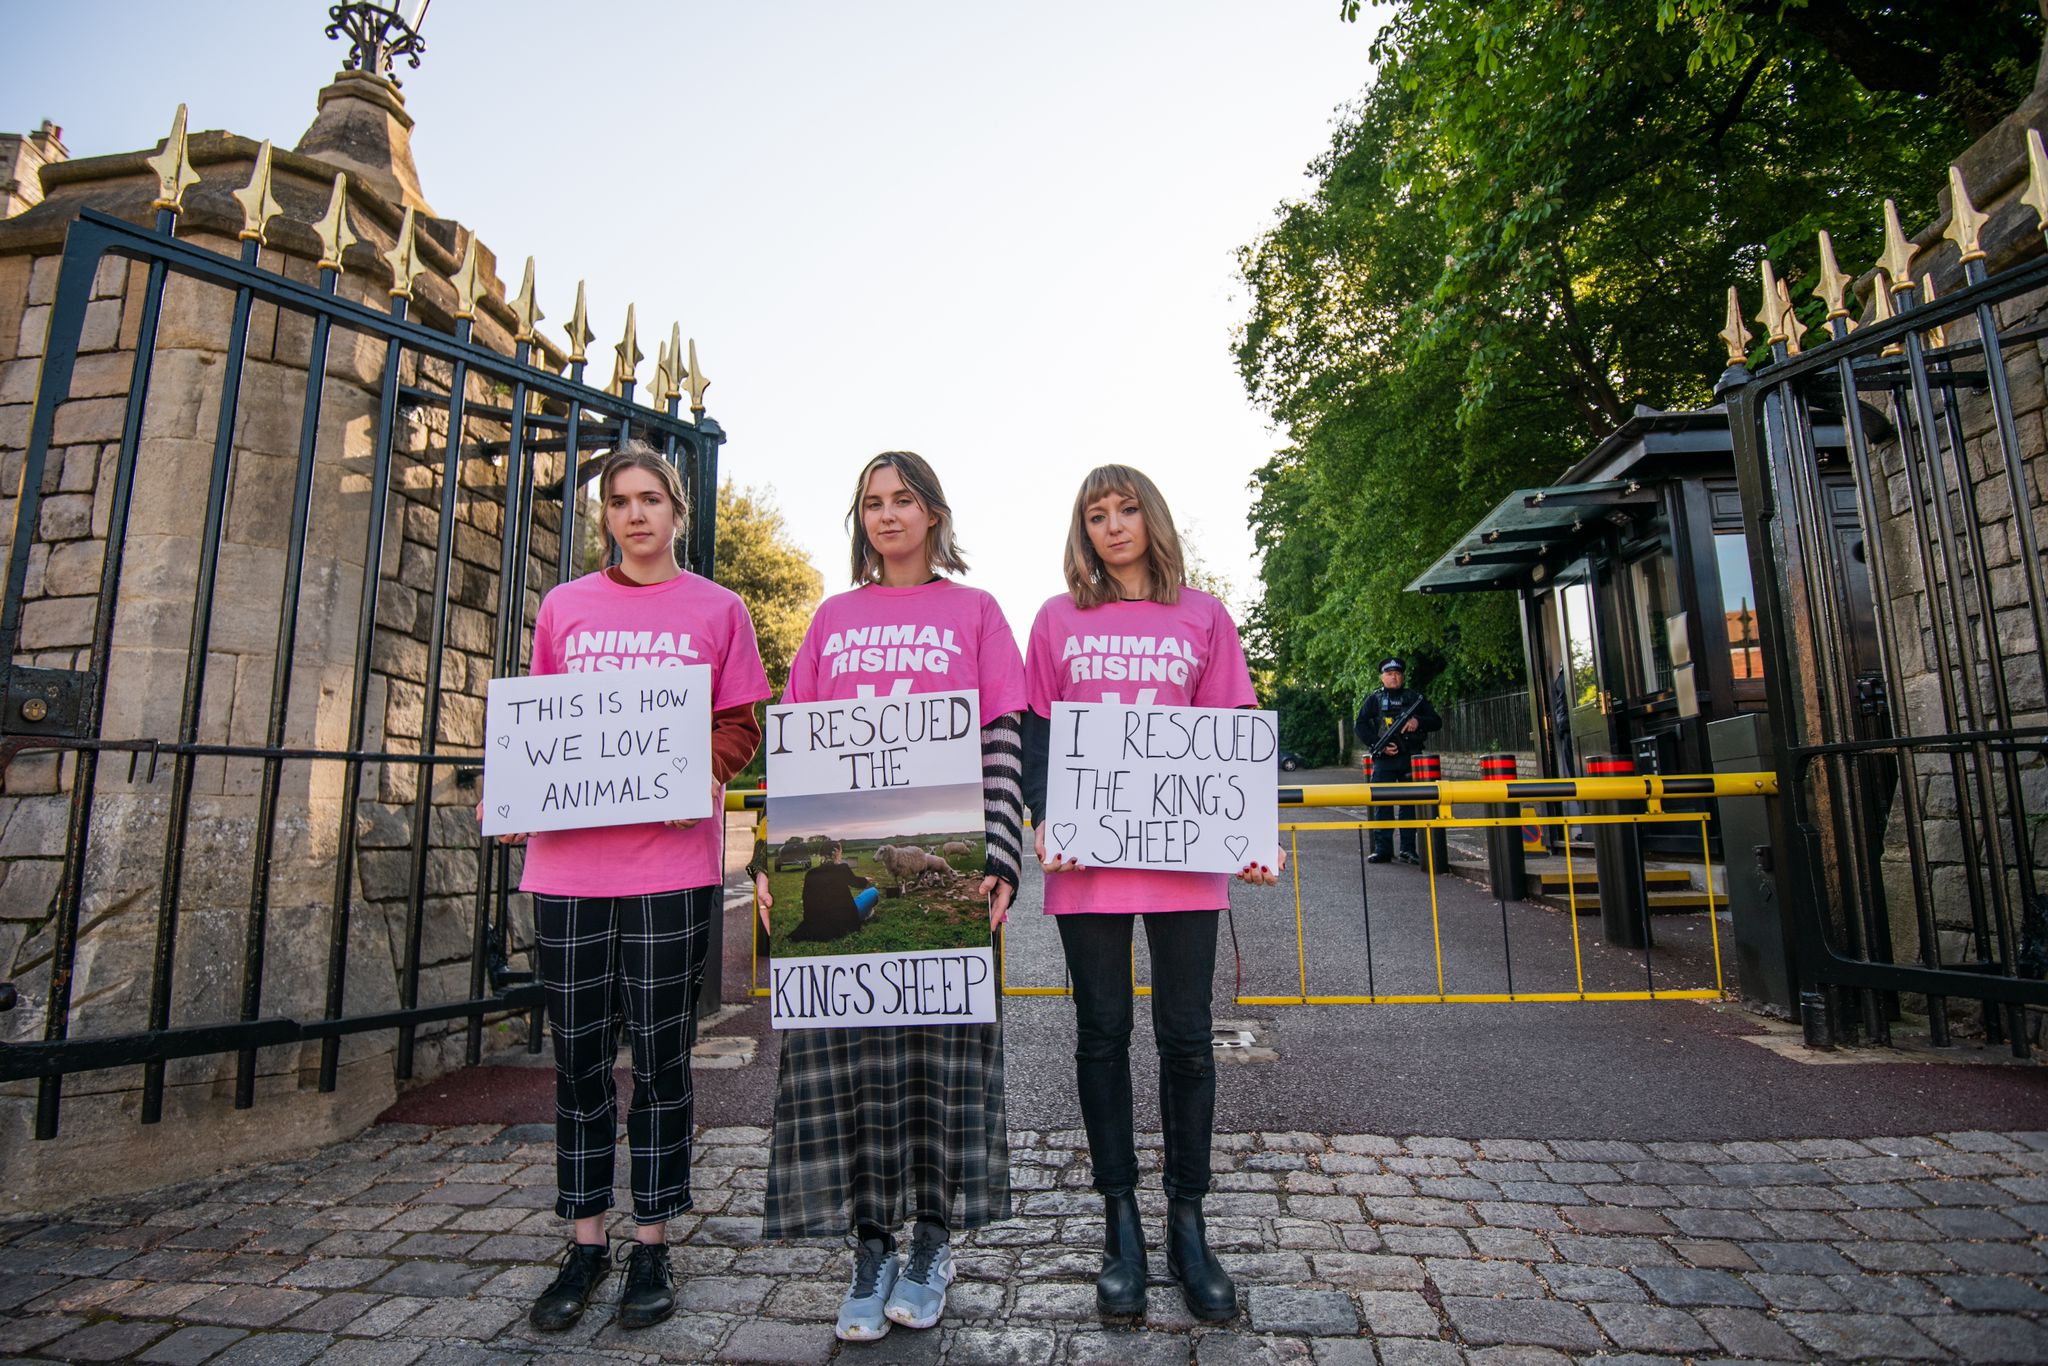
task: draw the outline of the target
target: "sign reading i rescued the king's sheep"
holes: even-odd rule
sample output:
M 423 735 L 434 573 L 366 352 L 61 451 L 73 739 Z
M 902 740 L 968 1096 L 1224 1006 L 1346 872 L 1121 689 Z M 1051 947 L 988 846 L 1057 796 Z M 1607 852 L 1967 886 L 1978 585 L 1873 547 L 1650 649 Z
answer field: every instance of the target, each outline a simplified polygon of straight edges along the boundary
M 769 981 L 772 1025 L 779 1029 L 993 1022 L 997 991 L 986 900 L 980 892 L 984 863 L 982 768 L 977 692 L 967 691 L 771 706 L 764 741 L 768 781 Z
M 1047 849 L 1088 867 L 1236 874 L 1250 862 L 1270 862 L 1277 851 L 1277 714 L 1269 711 L 1136 704 L 1055 702 L 1051 719 L 1047 791 Z

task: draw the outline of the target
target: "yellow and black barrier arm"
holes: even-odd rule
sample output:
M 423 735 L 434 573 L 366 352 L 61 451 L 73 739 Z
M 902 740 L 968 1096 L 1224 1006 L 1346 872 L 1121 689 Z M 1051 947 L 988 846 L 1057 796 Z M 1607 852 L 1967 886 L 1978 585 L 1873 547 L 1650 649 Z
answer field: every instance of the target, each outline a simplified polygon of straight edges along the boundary
M 1396 805 L 1401 806 L 1494 805 L 1574 801 L 1651 801 L 1779 795 L 1775 772 L 1553 779 L 1457 780 L 1430 782 L 1281 785 L 1278 805 L 1285 807 Z M 725 807 L 732 812 L 763 809 L 769 793 L 759 789 L 727 789 Z

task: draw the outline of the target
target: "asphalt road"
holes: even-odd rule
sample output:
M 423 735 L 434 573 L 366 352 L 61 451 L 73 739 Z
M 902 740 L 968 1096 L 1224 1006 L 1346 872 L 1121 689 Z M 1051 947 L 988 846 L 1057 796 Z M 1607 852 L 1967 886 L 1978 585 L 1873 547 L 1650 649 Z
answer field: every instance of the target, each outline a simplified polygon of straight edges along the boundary
M 1352 831 L 1300 835 L 1301 948 L 1297 949 L 1294 877 L 1271 889 L 1234 885 L 1213 986 L 1216 1020 L 1250 1027 L 1261 1059 L 1220 1068 L 1217 1128 L 1516 1138 L 1748 1139 L 1932 1133 L 1974 1129 L 2048 1129 L 2048 1071 L 1995 1050 L 1952 1049 L 1949 1063 L 1871 1049 L 1810 1063 L 1802 1050 L 1758 1046 L 1773 1026 L 1733 1004 L 1695 1001 L 1237 1006 L 1235 996 L 1299 996 L 1305 975 L 1309 995 L 1436 995 L 1439 958 L 1448 993 L 1532 992 L 1702 988 L 1716 985 L 1711 922 L 1704 914 L 1658 916 L 1650 955 L 1601 943 L 1597 914 L 1574 917 L 1526 903 L 1496 903 L 1481 886 L 1450 875 L 1432 879 L 1401 865 L 1364 866 Z M 1009 1123 L 1019 1130 L 1075 1129 L 1071 1007 L 1063 997 L 1009 997 L 1005 1005 Z M 474 1076 L 445 1078 L 400 1102 L 391 1117 L 430 1121 L 446 1113 L 510 1123 L 551 1114 L 550 1069 L 481 1068 Z M 752 1064 L 698 1074 L 698 1119 L 705 1124 L 767 1124 L 772 1114 L 778 1046 L 759 1003 L 714 1027 L 760 1040 Z M 1033 869 L 1012 916 L 1005 969 L 1011 986 L 1064 984 L 1057 932 L 1043 912 L 1040 877 Z M 1148 1128 L 1157 1077 L 1145 1001 L 1140 1000 L 1132 1049 L 1140 1128 Z M 747 970 L 743 910 L 729 917 L 727 1000 Z M 1733 957 L 1724 917 L 1719 957 L 1732 987 Z M 1149 982 L 1143 932 L 1136 934 L 1136 980 Z

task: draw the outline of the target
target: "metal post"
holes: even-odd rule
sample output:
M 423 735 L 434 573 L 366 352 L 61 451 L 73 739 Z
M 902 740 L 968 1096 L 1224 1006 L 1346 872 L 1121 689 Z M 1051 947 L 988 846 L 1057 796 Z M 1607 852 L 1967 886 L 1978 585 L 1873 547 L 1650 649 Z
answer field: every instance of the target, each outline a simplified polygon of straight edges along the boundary
M 1421 833 L 1429 846 L 1422 856 L 1424 869 L 1447 873 L 1449 866 L 1447 832 L 1441 827 L 1425 827 Z M 1442 781 L 1441 757 L 1434 754 L 1418 753 L 1411 758 L 1411 781 L 1435 783 Z M 1415 807 L 1406 809 L 1412 818 L 1436 813 L 1429 807 Z
M 1602 823 L 1592 825 L 1598 893 L 1605 940 L 1624 947 L 1648 949 L 1652 942 L 1639 841 L 1633 825 Z M 1585 758 L 1584 767 L 1586 777 L 1634 777 L 1634 761 L 1627 756 L 1597 755 Z M 1595 815 L 1624 815 L 1626 802 L 1608 801 L 1593 804 Z
M 1520 825 L 1502 825 L 1489 828 L 1487 837 L 1488 849 L 1489 889 L 1497 899 L 1503 901 L 1522 899 L 1526 892 L 1526 858 Z M 1480 777 L 1485 780 L 1512 781 L 1517 777 L 1517 760 L 1513 754 L 1489 754 L 1480 758 Z M 1514 803 L 1505 803 L 1486 808 L 1490 814 L 1503 819 L 1515 817 L 1518 809 Z

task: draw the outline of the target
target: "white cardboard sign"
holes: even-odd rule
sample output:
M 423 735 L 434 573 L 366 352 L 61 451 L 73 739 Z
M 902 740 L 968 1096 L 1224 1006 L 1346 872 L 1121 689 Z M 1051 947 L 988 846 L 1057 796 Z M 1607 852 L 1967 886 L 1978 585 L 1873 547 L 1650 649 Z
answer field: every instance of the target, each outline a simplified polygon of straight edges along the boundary
M 833 1028 L 982 1023 L 994 1022 L 996 985 L 992 950 L 986 946 L 950 949 L 812 956 L 771 960 L 771 1015 L 774 1028 Z
M 977 692 L 971 690 L 770 706 L 764 738 L 769 795 L 767 812 L 776 896 L 768 971 L 773 1028 L 837 1028 L 993 1022 L 997 1017 L 997 982 L 983 903 L 979 900 L 982 760 Z M 813 873 L 820 880 L 819 904 L 842 908 L 830 931 L 807 935 Z M 838 845 L 839 857 L 776 844 L 792 835 Z M 975 849 L 947 839 L 971 826 Z M 856 913 L 836 899 L 862 887 Z M 962 919 L 963 901 L 977 907 Z
M 1272 865 L 1277 853 L 1277 714 L 1269 711 L 1121 704 L 1055 702 L 1051 718 L 1047 798 L 1047 849 L 1086 866 L 1234 874 L 1255 861 Z
M 769 706 L 763 743 L 771 796 L 783 797 L 981 782 L 982 774 L 976 690 Z
M 486 836 L 700 818 L 712 815 L 710 729 L 711 667 L 696 666 L 595 674 L 557 674 L 493 679 L 488 686 L 482 833 Z

